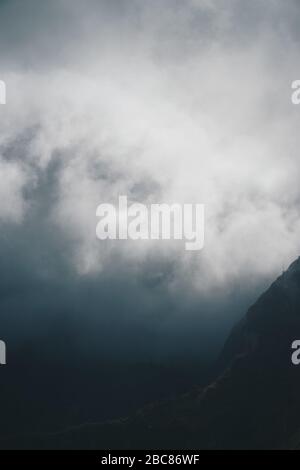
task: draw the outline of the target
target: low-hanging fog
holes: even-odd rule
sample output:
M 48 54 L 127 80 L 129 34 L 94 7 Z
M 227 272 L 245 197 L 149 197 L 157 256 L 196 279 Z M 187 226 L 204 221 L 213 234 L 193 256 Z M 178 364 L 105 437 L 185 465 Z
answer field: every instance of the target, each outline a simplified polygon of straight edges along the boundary
M 291 104 L 291 82 L 298 77 L 300 7 L 297 2 L 263 1 L 139 0 L 54 0 L 50 2 L 3 0 L 0 4 L 0 77 L 7 85 L 7 104 L 0 107 L 0 292 L 1 336 L 19 346 L 42 341 L 52 352 L 76 348 L 81 354 L 145 360 L 199 356 L 219 350 L 228 330 L 260 293 L 299 253 L 300 228 L 299 211 L 299 142 L 300 108 Z M 187 253 L 182 245 L 163 242 L 98 241 L 95 235 L 97 206 L 102 202 L 116 203 L 119 194 L 148 205 L 153 202 L 204 203 L 206 210 L 204 250 Z M 62 331 L 62 347 L 55 346 Z

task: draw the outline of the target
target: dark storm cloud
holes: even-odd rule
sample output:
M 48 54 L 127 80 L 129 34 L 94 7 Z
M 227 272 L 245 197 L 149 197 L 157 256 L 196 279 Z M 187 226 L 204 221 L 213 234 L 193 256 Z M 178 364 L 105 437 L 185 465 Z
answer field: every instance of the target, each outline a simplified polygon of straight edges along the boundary
M 8 105 L 1 109 L 0 160 L 0 220 L 1 224 L 0 311 L 5 322 L 4 331 L 11 339 L 47 336 L 52 327 L 87 351 L 145 357 L 200 352 L 215 345 L 203 339 L 218 337 L 278 271 L 297 255 L 299 247 L 299 162 L 295 151 L 298 147 L 298 114 L 290 105 L 290 82 L 295 79 L 299 36 L 297 25 L 300 13 L 298 2 L 187 1 L 62 1 L 12 0 L 0 2 L 0 77 L 6 80 L 8 88 Z M 206 245 L 203 252 L 191 255 L 176 246 L 131 244 L 99 244 L 95 238 L 95 209 L 100 202 L 115 201 L 120 193 L 142 202 L 186 201 L 204 202 L 207 208 Z

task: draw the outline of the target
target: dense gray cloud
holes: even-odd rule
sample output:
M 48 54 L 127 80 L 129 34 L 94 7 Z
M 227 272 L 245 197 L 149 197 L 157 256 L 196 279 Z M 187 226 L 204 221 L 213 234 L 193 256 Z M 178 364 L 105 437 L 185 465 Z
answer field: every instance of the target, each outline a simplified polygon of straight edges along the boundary
M 11 0 L 0 2 L 0 77 L 7 82 L 8 104 L 0 109 L 0 207 L 1 241 L 3 309 L 17 311 L 25 303 L 24 317 L 54 316 L 73 309 L 74 291 L 78 311 L 105 323 L 127 325 L 130 331 L 142 324 L 149 333 L 148 345 L 155 343 L 160 353 L 168 339 L 193 318 L 192 324 L 218 329 L 243 311 L 249 301 L 285 266 L 298 255 L 300 230 L 299 213 L 299 108 L 291 106 L 291 82 L 298 77 L 299 32 L 297 28 L 300 12 L 297 2 L 227 1 L 89 1 L 59 0 L 48 2 Z M 95 239 L 96 207 L 101 202 L 115 202 L 121 193 L 141 202 L 197 202 L 206 204 L 206 241 L 204 250 L 198 253 L 185 252 L 182 244 L 139 242 L 101 243 Z M 98 307 L 108 287 L 119 292 L 120 304 L 105 294 L 105 308 Z M 53 291 L 61 292 L 53 303 Z M 89 288 L 94 302 L 87 301 Z M 39 285 L 46 296 L 40 297 Z

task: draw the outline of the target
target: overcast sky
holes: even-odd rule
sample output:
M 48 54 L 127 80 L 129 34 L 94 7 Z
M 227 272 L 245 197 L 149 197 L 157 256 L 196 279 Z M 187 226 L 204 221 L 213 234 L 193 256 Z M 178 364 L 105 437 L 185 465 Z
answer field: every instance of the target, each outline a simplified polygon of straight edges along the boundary
M 55 320 L 73 324 L 99 325 L 101 331 L 109 331 L 108 348 L 119 347 L 119 333 L 111 333 L 115 325 L 124 325 L 128 332 L 143 331 L 144 339 L 130 345 L 125 341 L 123 348 L 137 354 L 176 350 L 176 337 L 192 337 L 188 347 L 197 348 L 197 335 L 216 334 L 242 314 L 251 301 L 299 254 L 300 234 L 299 138 L 300 108 L 291 104 L 291 82 L 300 77 L 298 64 L 300 7 L 297 1 L 187 0 L 99 0 L 53 0 L 47 3 L 36 0 L 1 0 L 0 5 L 0 78 L 7 83 L 7 106 L 0 106 L 0 304 L 8 335 L 40 334 L 42 326 Z M 100 242 L 95 235 L 97 206 L 102 202 L 116 202 L 120 194 L 141 203 L 184 202 L 204 203 L 206 207 L 205 246 L 201 252 L 186 252 L 182 245 L 165 242 Z M 17 321 L 26 328 L 13 329 Z

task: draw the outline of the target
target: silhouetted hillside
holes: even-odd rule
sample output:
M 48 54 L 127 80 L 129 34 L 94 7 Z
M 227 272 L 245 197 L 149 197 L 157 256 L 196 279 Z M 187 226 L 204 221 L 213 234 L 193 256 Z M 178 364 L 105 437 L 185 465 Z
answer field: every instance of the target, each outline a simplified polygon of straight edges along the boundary
M 300 257 L 271 286 L 248 311 L 243 320 L 234 328 L 225 345 L 218 364 L 223 369 L 216 380 L 203 390 L 199 388 L 178 398 L 149 406 L 142 409 L 128 418 L 99 424 L 78 426 L 60 433 L 27 437 L 18 443 L 18 447 L 65 448 L 93 448 L 97 449 L 114 448 L 183 448 L 211 449 L 268 448 L 295 447 L 300 446 L 300 368 L 291 364 L 291 343 L 300 337 Z M 6 442 L 6 446 L 13 446 L 17 443 Z

